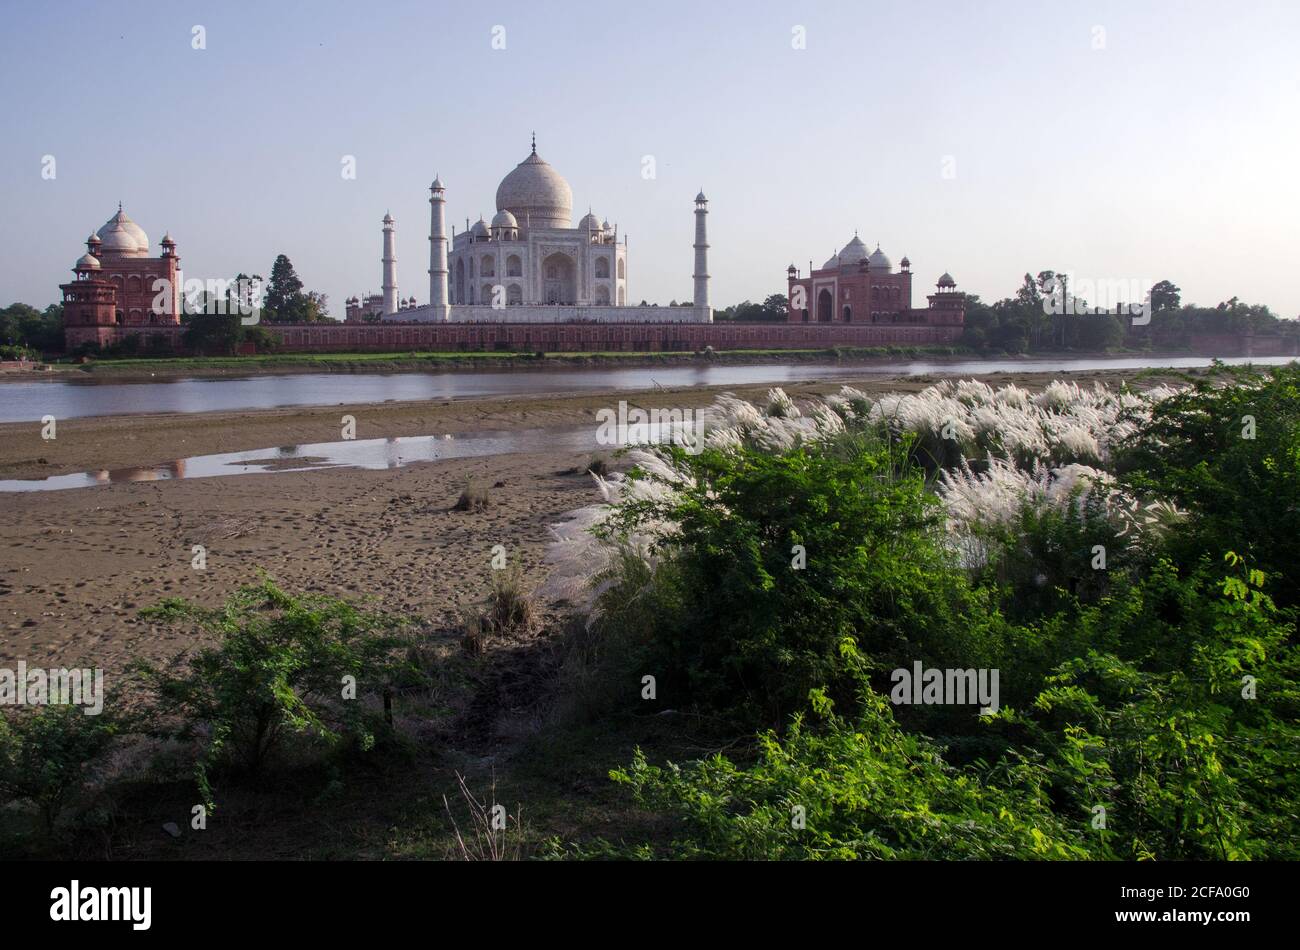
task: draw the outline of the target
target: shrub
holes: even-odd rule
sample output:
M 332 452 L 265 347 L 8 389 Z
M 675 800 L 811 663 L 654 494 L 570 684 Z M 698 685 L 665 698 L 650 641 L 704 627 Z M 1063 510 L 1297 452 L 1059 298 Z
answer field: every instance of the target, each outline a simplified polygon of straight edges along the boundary
M 403 643 L 395 634 L 398 622 L 384 616 L 365 612 L 344 601 L 324 596 L 294 598 L 268 580 L 240 588 L 221 609 L 211 610 L 174 598 L 141 612 L 144 618 L 171 623 L 190 623 L 219 638 L 217 645 L 199 650 L 183 673 L 177 675 L 148 667 L 140 667 L 156 693 L 158 714 L 179 719 L 178 738 L 199 739 L 202 746 L 196 770 L 200 786 L 211 806 L 210 772 L 218 764 L 233 764 L 257 776 L 288 736 L 313 737 L 327 745 L 366 750 L 372 747 L 379 724 L 376 714 L 365 706 L 363 696 L 379 696 L 400 671 L 392 652 Z
M 1190 526 L 1176 537 L 1175 547 L 1181 564 L 1192 565 L 1201 554 L 1231 548 L 1247 556 L 1269 576 L 1282 581 L 1277 589 L 1280 604 L 1300 604 L 1300 450 L 1300 365 L 1273 368 L 1266 373 L 1223 367 L 1159 404 L 1120 464 L 1136 487 L 1168 498 L 1194 512 Z
M 683 766 L 653 767 L 639 751 L 630 766 L 611 772 L 613 780 L 631 788 L 640 803 L 672 816 L 677 833 L 669 846 L 652 856 L 741 860 L 836 859 L 1015 859 L 1082 858 L 1089 856 L 1082 825 L 1055 817 L 1041 788 L 1041 769 L 1023 763 L 1002 773 L 997 784 L 969 771 L 964 773 L 944 764 L 937 746 L 899 730 L 883 697 L 866 690 L 853 718 L 836 716 L 824 694 L 814 693 L 812 719 L 797 715 L 783 738 L 769 732 L 760 737 L 758 760 L 742 767 L 719 755 Z
M 492 590 L 482 607 L 470 611 L 464 620 L 462 643 L 467 652 L 476 655 L 484 654 L 488 641 L 503 635 L 531 633 L 536 625 L 537 607 L 533 595 L 527 588 L 517 567 L 492 571 Z
M 461 511 L 478 512 L 485 510 L 489 507 L 491 502 L 489 490 L 485 487 L 473 482 L 468 482 L 454 505 L 453 510 Z
M 39 810 L 46 833 L 53 834 L 58 819 L 68 802 L 86 783 L 88 769 L 105 751 L 118 730 L 118 723 L 107 714 L 87 715 L 80 706 L 58 705 L 29 712 L 0 716 L 0 791 L 9 799 L 29 801 Z
M 1107 817 L 1106 854 L 1129 859 L 1187 859 L 1296 858 L 1297 825 L 1295 810 L 1300 741 L 1296 648 L 1287 646 L 1288 619 L 1262 590 L 1263 575 L 1229 553 L 1225 571 L 1206 563 L 1186 578 L 1167 560 L 1102 604 L 1061 619 L 1047 642 L 1060 658 L 1036 697 L 1021 710 L 1005 709 L 997 718 L 1012 724 L 1015 747 L 1041 758 L 1052 776 L 1049 786 L 1062 811 L 1082 814 L 1103 805 Z
M 873 438 L 848 436 L 823 451 L 809 445 L 776 454 L 744 447 L 692 455 L 670 448 L 676 468 L 689 476 L 670 493 L 650 493 L 624 501 L 615 510 L 604 531 L 633 534 L 659 522 L 674 526 L 654 544 L 659 560 L 652 582 L 654 614 L 637 609 L 635 618 L 661 692 L 678 696 L 672 703 L 695 702 L 753 724 L 778 726 L 802 706 L 810 689 L 825 685 L 833 699 L 851 702 L 857 686 L 840 660 L 839 644 L 847 636 L 872 658 L 937 656 L 955 629 L 977 639 L 984 624 L 969 600 L 969 590 L 940 543 L 939 510 L 919 471 L 898 469 L 902 453 Z M 627 618 L 618 608 L 646 585 L 630 574 L 602 597 L 602 613 Z

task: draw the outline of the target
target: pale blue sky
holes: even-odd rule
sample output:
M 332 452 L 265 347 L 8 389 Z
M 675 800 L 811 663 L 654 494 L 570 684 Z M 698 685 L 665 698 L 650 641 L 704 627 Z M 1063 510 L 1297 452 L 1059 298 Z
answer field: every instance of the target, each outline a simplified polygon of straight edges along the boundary
M 629 302 L 685 299 L 691 292 L 692 199 L 701 185 L 709 196 L 714 304 L 720 306 L 785 290 L 784 267 L 823 261 L 857 231 L 895 259 L 909 255 L 922 288 L 950 270 L 963 288 L 991 299 L 1011 293 L 1026 270 L 1057 269 L 1100 280 L 1175 280 L 1188 300 L 1210 305 L 1233 295 L 1300 315 L 1295 256 L 1299 250 L 1300 2 L 800 2 L 512 3 L 371 2 L 71 3 L 6 5 L 0 15 L 0 190 L 0 302 L 52 303 L 87 234 L 114 213 L 118 199 L 155 244 L 167 229 L 176 238 L 187 278 L 268 271 L 276 253 L 287 252 L 308 287 L 328 293 L 336 317 L 346 296 L 380 288 L 380 220 L 387 209 L 397 218 L 399 291 L 428 302 L 428 184 L 442 174 L 452 223 L 493 213 L 496 184 L 528 151 L 528 137 L 573 186 L 576 219 L 590 206 L 630 235 Z M 342 156 L 357 156 L 357 180 L 340 177 Z M 194 24 L 206 27 L 207 50 L 190 48 Z M 506 50 L 491 49 L 491 28 L 505 26 Z M 57 159 L 55 180 L 40 177 L 45 154 Z M 791 48 L 796 25 L 806 27 L 807 49 Z M 642 179 L 644 155 L 656 159 L 657 178 Z M 1104 28 L 1105 49 L 1093 50 L 1095 27 Z M 954 159 L 956 178 L 942 177 L 946 155 Z

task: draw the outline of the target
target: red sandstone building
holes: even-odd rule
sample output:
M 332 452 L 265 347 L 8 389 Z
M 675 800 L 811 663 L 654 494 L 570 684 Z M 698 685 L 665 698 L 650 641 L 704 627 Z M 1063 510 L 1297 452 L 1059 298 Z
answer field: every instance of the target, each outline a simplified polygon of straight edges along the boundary
M 66 345 L 71 349 L 90 342 L 104 347 L 116 342 L 126 333 L 147 334 L 155 327 L 158 336 L 175 337 L 171 328 L 179 326 L 179 263 L 175 243 L 169 234 L 162 239 L 160 257 L 149 257 L 149 237 L 124 212 L 119 204 L 118 213 L 87 239 L 87 252 L 74 265 L 75 280 L 62 285 Z
M 955 280 L 945 272 L 938 281 L 936 293 L 928 296 L 929 307 L 921 309 L 912 308 L 912 277 L 910 261 L 904 256 L 896 273 L 891 261 L 878 247 L 871 253 L 856 234 L 848 244 L 818 269 L 811 268 L 808 276 L 804 278 L 793 264 L 788 268 L 788 323 L 850 324 L 871 326 L 888 325 L 915 325 L 935 327 L 960 327 L 964 324 L 965 295 L 956 291 Z

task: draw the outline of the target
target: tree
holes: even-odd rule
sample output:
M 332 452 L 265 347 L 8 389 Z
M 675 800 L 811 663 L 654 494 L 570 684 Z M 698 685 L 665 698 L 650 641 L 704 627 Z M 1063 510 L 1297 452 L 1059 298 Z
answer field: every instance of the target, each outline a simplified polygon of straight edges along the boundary
M 782 322 L 788 319 L 788 300 L 785 294 L 771 294 L 764 300 L 763 308 L 766 313 L 765 319 L 776 322 Z
M 182 336 L 183 343 L 186 348 L 202 355 L 227 355 L 232 354 L 241 337 L 241 326 L 238 313 L 210 313 L 205 306 L 205 311 L 191 316 L 187 327 Z
M 21 346 L 40 351 L 61 351 L 63 347 L 63 309 L 61 304 L 51 304 L 43 312 L 29 305 L 16 302 L 0 311 L 0 344 Z
M 292 264 L 285 254 L 279 254 L 274 262 L 265 295 L 264 308 L 271 319 L 294 319 L 289 315 L 292 311 L 294 302 L 301 294 L 303 285 Z
M 1159 313 L 1178 309 L 1181 301 L 1180 294 L 1180 289 L 1169 280 L 1161 280 L 1151 287 L 1150 294 L 1152 313 Z

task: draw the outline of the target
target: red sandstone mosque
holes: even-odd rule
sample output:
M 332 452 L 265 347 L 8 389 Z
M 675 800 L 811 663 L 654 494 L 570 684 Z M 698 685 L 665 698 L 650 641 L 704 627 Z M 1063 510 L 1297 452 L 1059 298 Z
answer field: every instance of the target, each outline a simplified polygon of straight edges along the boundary
M 965 300 L 951 275 L 945 272 L 937 282 L 937 292 L 928 296 L 928 308 L 913 309 L 911 264 L 907 257 L 901 258 L 899 271 L 895 272 L 892 263 L 879 246 L 871 253 L 856 233 L 842 250 L 834 254 L 819 268 L 809 267 L 809 276 L 803 277 L 793 263 L 788 269 L 788 322 L 797 323 L 961 327 L 964 322 Z
M 174 241 L 168 233 L 161 239 L 159 257 L 149 257 L 149 240 L 145 232 L 128 217 L 119 203 L 118 212 L 86 240 L 87 252 L 78 259 L 73 268 L 75 280 L 62 285 L 66 345 L 71 349 L 88 342 L 107 347 L 125 335 L 159 330 L 158 336 L 171 336 L 163 328 L 179 326 L 179 262 Z

